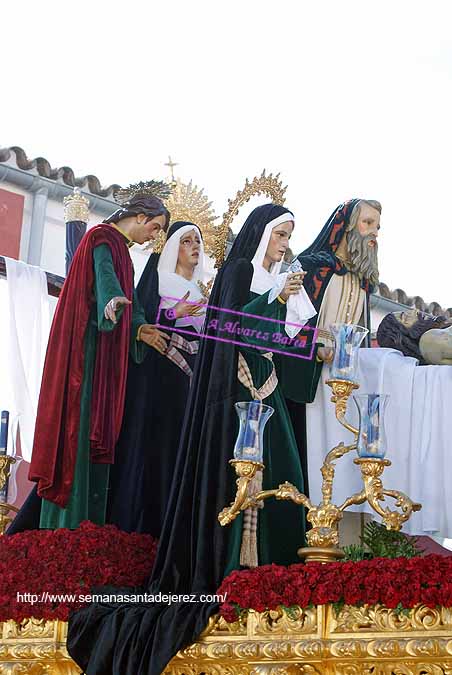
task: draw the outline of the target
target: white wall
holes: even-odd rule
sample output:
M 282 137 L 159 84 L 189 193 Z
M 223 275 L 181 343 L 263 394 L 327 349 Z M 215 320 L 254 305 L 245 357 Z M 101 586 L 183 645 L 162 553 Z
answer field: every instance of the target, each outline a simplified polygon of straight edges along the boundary
M 65 235 L 64 208 L 63 203 L 49 198 L 47 202 L 46 218 L 42 241 L 40 261 L 40 267 L 46 271 L 61 276 L 65 276 Z M 19 258 L 28 263 L 30 250 L 30 234 L 32 218 L 34 194 L 11 183 L 5 182 L 0 182 L 1 188 L 25 197 L 20 250 Z M 150 253 L 140 250 L 140 246 L 135 246 L 131 253 L 135 268 L 135 280 L 138 281 Z M 104 215 L 91 211 L 88 226 L 91 227 L 99 223 L 104 219 Z M 112 212 L 116 209 L 113 203 Z

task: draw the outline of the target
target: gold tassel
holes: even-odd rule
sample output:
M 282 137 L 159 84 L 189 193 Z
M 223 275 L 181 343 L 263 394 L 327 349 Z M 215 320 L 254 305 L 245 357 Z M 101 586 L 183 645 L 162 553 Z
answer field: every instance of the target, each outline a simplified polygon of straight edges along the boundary
M 252 507 L 244 511 L 242 531 L 242 537 L 240 557 L 240 565 L 253 568 L 258 566 L 257 534 L 258 514 L 258 508 L 263 508 L 264 503 L 260 502 L 258 507 Z M 250 495 L 254 494 L 260 491 L 262 487 L 263 476 L 262 471 L 257 471 L 250 484 Z

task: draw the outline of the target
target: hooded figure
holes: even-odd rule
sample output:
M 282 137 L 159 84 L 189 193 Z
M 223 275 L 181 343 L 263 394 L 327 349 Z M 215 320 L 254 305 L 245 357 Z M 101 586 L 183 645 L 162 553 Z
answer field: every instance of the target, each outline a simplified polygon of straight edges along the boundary
M 302 359 L 274 354 L 273 362 L 268 353 L 272 335 L 283 335 L 287 311 L 285 301 L 280 296 L 270 301 L 271 284 L 260 285 L 268 277 L 259 270 L 266 253 L 263 238 L 267 239 L 267 252 L 276 235 L 281 237 L 281 249 L 287 247 L 294 220 L 292 213 L 282 206 L 268 204 L 256 208 L 247 219 L 214 283 L 206 319 L 206 335 L 201 340 L 182 431 L 171 494 L 156 561 L 148 589 L 149 593 L 205 594 L 215 592 L 227 572 L 238 568 L 243 550 L 243 517 L 238 517 L 230 527 L 220 527 L 218 515 L 235 497 L 235 476 L 229 464 L 238 431 L 238 420 L 233 404 L 258 397 L 276 410 L 265 426 L 263 488 L 276 487 L 287 479 L 303 491 L 304 484 L 301 460 L 283 394 L 284 382 L 277 380 L 280 358 L 292 361 L 292 379 L 297 380 L 297 368 Z M 179 603 L 170 605 L 154 603 L 135 605 L 92 605 L 73 614 L 69 622 L 68 649 L 73 659 L 91 675 L 159 675 L 177 651 L 195 640 L 219 606 L 211 603 Z M 304 539 L 304 519 L 302 510 L 292 503 L 269 500 L 259 514 L 256 534 L 260 564 L 270 563 L 289 564 L 297 561 L 296 551 Z M 242 313 L 239 323 L 228 310 Z M 278 350 L 287 351 L 281 336 Z M 258 332 L 264 335 L 263 345 L 259 344 Z
M 314 243 L 297 257 L 306 273 L 304 284 L 305 288 L 318 313 L 314 324 L 329 331 L 329 323 L 337 322 L 358 323 L 363 319 L 362 325 L 370 329 L 370 320 L 369 295 L 378 283 L 377 242 L 381 209 L 380 203 L 372 200 L 353 199 L 339 206 L 330 217 Z
M 379 228 L 381 205 L 377 201 L 354 199 L 341 205 L 333 212 L 313 244 L 297 257 L 306 273 L 304 280 L 304 287 L 317 312 L 316 316 L 309 320 L 309 325 L 329 334 L 331 323 L 353 323 L 362 325 L 370 329 L 370 312 L 369 297 L 378 281 L 377 245 L 376 240 Z M 332 358 L 332 343 L 322 331 L 316 341 L 327 349 L 316 351 L 323 359 L 317 357 L 315 362 L 305 362 L 305 370 L 297 388 L 297 401 L 308 403 L 314 402 L 324 360 Z M 289 402 L 290 410 L 294 425 L 300 425 L 300 434 L 305 424 L 303 418 L 306 414 L 299 408 L 294 412 Z M 300 394 L 300 385 L 305 390 L 302 398 Z M 290 399 L 293 392 L 287 392 Z
M 205 312 L 196 303 L 205 301 L 197 282 L 206 280 L 204 253 L 201 232 L 195 224 L 187 222 L 174 222 L 169 229 L 166 243 L 160 255 L 152 253 L 137 287 L 137 294 L 149 322 L 155 324 L 159 316 L 159 324 L 169 328 L 165 354 L 151 348 L 142 364 L 129 363 L 124 420 L 116 451 L 116 462 L 111 472 L 107 521 L 126 531 L 148 533 L 159 538 L 167 506 L 191 378 L 198 350 L 198 335 L 202 327 Z M 180 315 L 185 309 L 189 314 L 168 319 L 168 308 Z M 184 262 L 188 263 L 187 278 L 181 275 Z M 188 294 L 188 303 L 177 302 Z

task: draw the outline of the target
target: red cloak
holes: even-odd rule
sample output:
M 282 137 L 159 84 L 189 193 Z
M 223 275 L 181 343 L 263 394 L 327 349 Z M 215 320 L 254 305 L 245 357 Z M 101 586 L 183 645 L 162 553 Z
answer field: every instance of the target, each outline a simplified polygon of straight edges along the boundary
M 106 243 L 110 248 L 115 272 L 125 296 L 132 301 L 133 289 L 133 268 L 125 237 L 113 227 L 103 224 L 90 229 L 79 244 L 60 295 L 50 333 L 41 385 L 29 479 L 38 482 L 38 495 L 62 507 L 66 506 L 71 493 L 77 454 L 82 384 L 84 371 L 84 340 L 90 314 L 94 301 L 94 279 L 93 248 Z M 132 309 L 128 304 L 112 332 L 99 332 L 93 380 L 90 430 L 91 460 L 97 463 L 113 463 L 115 446 L 120 432 L 124 405 Z

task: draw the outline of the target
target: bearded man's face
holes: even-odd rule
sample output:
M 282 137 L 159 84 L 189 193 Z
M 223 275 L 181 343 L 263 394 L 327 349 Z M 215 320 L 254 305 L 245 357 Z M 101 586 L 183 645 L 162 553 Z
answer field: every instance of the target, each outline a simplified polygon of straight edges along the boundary
M 350 262 L 350 270 L 355 273 L 362 279 L 366 279 L 373 285 L 377 285 L 379 280 L 378 263 L 378 248 L 377 239 L 380 226 L 380 214 L 378 210 L 364 203 L 360 207 L 357 224 L 352 230 L 347 233 L 347 240 Z

